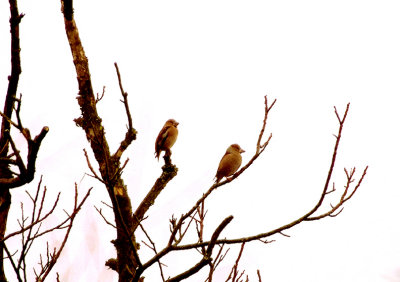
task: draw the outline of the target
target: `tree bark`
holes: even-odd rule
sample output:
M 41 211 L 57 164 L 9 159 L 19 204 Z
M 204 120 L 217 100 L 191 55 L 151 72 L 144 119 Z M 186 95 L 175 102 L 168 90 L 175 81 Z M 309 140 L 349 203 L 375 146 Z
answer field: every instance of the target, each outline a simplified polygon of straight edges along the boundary
M 79 91 L 77 99 L 81 110 L 81 116 L 75 120 L 76 124 L 84 130 L 100 169 L 101 177 L 107 189 L 112 202 L 117 230 L 117 239 L 113 241 L 115 247 L 117 252 L 117 271 L 121 282 L 131 281 L 138 265 L 138 259 L 136 251 L 137 247 L 133 234 L 132 208 L 130 199 L 127 193 L 126 187 L 120 175 L 121 167 L 119 154 L 115 155 L 111 155 L 106 138 L 102 121 L 97 112 L 96 104 L 97 102 L 93 91 L 90 74 L 88 60 L 85 54 L 80 38 L 77 26 L 73 16 L 72 0 L 62 0 L 62 9 L 64 16 L 64 20 L 66 33 L 69 43 L 77 75 Z
M 3 111 L 4 115 L 11 119 L 15 101 L 19 78 L 21 72 L 20 53 L 19 24 L 23 15 L 19 14 L 18 8 L 16 0 L 9 0 L 11 17 L 10 18 L 11 48 L 11 74 L 9 77 L 8 87 Z M 4 238 L 7 222 L 8 215 L 11 203 L 11 195 L 8 189 L 4 189 L 0 186 L 0 241 Z M 0 149 L 0 158 L 5 158 L 8 153 L 10 133 L 11 126 L 8 120 L 3 117 L 1 126 Z M 0 282 L 7 281 L 4 271 L 4 247 L 3 243 L 0 243 Z M 8 162 L 0 162 L 0 178 L 12 178 L 12 174 Z

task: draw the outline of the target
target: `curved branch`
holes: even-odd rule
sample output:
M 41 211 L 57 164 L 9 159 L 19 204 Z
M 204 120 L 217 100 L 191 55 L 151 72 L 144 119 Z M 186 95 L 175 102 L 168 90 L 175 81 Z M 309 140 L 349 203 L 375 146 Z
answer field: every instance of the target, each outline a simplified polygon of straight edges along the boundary
M 198 272 L 202 268 L 210 262 L 212 261 L 211 255 L 214 247 L 217 241 L 217 239 L 222 231 L 230 222 L 233 218 L 233 216 L 228 216 L 230 217 L 225 218 L 217 228 L 214 232 L 208 245 L 206 253 L 203 257 L 196 265 L 184 272 L 178 275 L 173 278 L 167 280 L 167 282 L 177 282 L 187 278 Z
M 41 132 L 33 139 L 27 139 L 28 145 L 28 153 L 26 169 L 22 162 L 22 159 L 19 155 L 19 151 L 14 147 L 11 138 L 9 143 L 13 146 L 14 153 L 17 157 L 17 163 L 20 169 L 20 173 L 17 177 L 11 178 L 0 178 L 0 189 L 9 189 L 19 187 L 27 183 L 31 182 L 34 178 L 36 168 L 36 161 L 39 149 L 42 141 L 49 131 L 49 127 L 43 127 Z M 24 134 L 25 138 L 29 138 L 27 134 Z M 23 131 L 27 132 L 27 129 L 23 129 Z
M 352 193 L 346 198 L 346 195 L 351 182 L 353 182 L 352 178 L 354 174 L 354 169 L 349 174 L 346 169 L 347 179 L 348 177 L 347 184 L 348 183 L 340 201 L 339 205 L 332 207 L 332 211 L 321 215 L 316 217 L 311 217 L 321 206 L 327 194 L 327 192 L 335 164 L 337 154 L 342 132 L 344 123 L 349 109 L 349 105 L 348 103 L 345 112 L 341 119 L 335 107 L 335 113 L 338 119 L 339 123 L 339 128 L 337 136 L 327 177 L 324 186 L 323 190 L 320 197 L 314 207 L 308 212 L 302 216 L 295 220 L 289 223 L 275 229 L 271 231 L 250 236 L 241 238 L 231 239 L 222 239 L 215 242 L 218 244 L 234 244 L 248 242 L 265 238 L 273 235 L 279 233 L 292 227 L 299 224 L 304 221 L 308 221 L 320 219 L 326 217 L 330 215 L 340 207 L 345 202 L 352 197 L 361 184 L 367 172 L 368 166 L 365 168 L 363 173 Z M 184 250 L 202 247 L 202 246 L 206 246 L 209 242 L 204 242 L 200 243 L 190 244 L 178 246 L 177 245 L 174 249 Z

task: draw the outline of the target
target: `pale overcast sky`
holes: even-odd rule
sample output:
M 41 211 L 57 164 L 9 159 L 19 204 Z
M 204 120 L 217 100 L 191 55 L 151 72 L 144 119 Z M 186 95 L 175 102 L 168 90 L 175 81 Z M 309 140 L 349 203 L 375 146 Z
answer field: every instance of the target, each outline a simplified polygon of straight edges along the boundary
M 240 266 L 249 275 L 250 281 L 256 281 L 256 270 L 260 269 L 264 281 L 289 282 L 389 282 L 400 281 L 399 175 L 400 69 L 400 2 L 383 0 L 309 1 L 89 1 L 74 1 L 75 17 L 90 65 L 94 90 L 99 93 L 106 85 L 106 94 L 99 107 L 111 148 L 115 149 L 124 135 L 126 120 L 113 64 L 118 61 L 125 89 L 128 93 L 135 127 L 140 134 L 125 155 L 130 160 L 123 174 L 135 208 L 161 172 L 162 163 L 154 159 L 154 140 L 166 119 L 173 118 L 180 122 L 178 140 L 173 149 L 172 161 L 179 169 L 179 174 L 167 187 L 150 210 L 145 226 L 161 250 L 169 232 L 168 219 L 187 210 L 212 183 L 219 160 L 231 143 L 239 143 L 246 151 L 243 157 L 244 164 L 253 155 L 263 116 L 264 95 L 278 100 L 270 115 L 267 133 L 274 133 L 269 147 L 250 169 L 234 182 L 217 190 L 207 203 L 208 235 L 228 215 L 235 216 L 221 236 L 231 238 L 268 231 L 294 220 L 312 208 L 320 195 L 328 169 L 338 126 L 333 107 L 343 114 L 347 103 L 351 104 L 344 130 L 333 181 L 339 191 L 328 196 L 325 208 L 338 199 L 345 180 L 343 168 L 357 166 L 357 178 L 367 164 L 369 169 L 363 184 L 338 217 L 304 223 L 285 232 L 292 237 L 274 236 L 272 244 L 250 243 L 245 247 Z M 37 134 L 44 124 L 51 130 L 43 142 L 37 163 L 37 176 L 31 185 L 13 191 L 14 201 L 8 231 L 16 230 L 20 207 L 18 201 L 25 198 L 24 189 L 34 190 L 41 174 L 52 198 L 62 190 L 62 205 L 72 204 L 74 182 L 78 183 L 82 196 L 92 185 L 95 189 L 77 221 L 58 270 L 63 281 L 117 281 L 116 276 L 103 263 L 115 253 L 109 241 L 116 235 L 93 208 L 108 200 L 103 186 L 84 174 L 89 172 L 81 149 L 90 149 L 82 130 L 74 125 L 73 119 L 79 116 L 76 76 L 65 32 L 59 1 L 19 1 L 20 12 L 25 13 L 21 26 L 22 72 L 18 91 L 23 94 L 23 124 Z M 9 72 L 9 6 L 5 0 L 0 5 L 0 88 L 4 98 Z M 188 263 L 195 264 L 199 259 L 193 251 L 165 259 L 167 275 L 174 276 Z M 221 266 L 216 281 L 225 281 L 230 261 L 236 259 L 237 246 L 231 248 L 226 264 Z M 156 265 L 145 273 L 146 281 L 161 281 Z M 205 270 L 187 281 L 205 281 Z M 48 240 L 57 244 L 58 234 Z M 144 255 L 152 255 L 143 247 Z M 37 244 L 37 251 L 45 249 Z

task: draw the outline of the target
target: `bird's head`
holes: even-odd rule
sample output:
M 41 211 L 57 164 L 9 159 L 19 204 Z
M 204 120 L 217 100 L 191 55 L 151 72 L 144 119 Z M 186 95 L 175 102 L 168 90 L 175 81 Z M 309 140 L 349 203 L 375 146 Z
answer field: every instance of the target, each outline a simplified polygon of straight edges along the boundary
M 179 125 L 179 121 L 178 123 L 177 121 L 173 119 L 170 119 L 166 121 L 166 125 L 171 125 L 175 127 L 177 127 Z
M 240 153 L 244 153 L 246 151 L 244 150 L 237 144 L 232 144 L 228 149 L 228 151 L 231 151 Z

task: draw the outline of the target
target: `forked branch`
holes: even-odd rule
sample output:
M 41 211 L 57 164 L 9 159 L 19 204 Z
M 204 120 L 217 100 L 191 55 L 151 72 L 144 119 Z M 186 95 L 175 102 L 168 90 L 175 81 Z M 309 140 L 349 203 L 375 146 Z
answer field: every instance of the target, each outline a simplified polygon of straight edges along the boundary
M 335 111 L 339 124 L 338 132 L 335 136 L 336 140 L 333 151 L 331 161 L 321 195 L 316 204 L 307 213 L 295 220 L 289 223 L 270 231 L 246 237 L 231 239 L 217 239 L 214 243 L 219 245 L 232 244 L 243 244 L 250 241 L 259 240 L 265 243 L 270 243 L 274 241 L 265 239 L 275 234 L 279 234 L 286 236 L 283 231 L 291 228 L 305 221 L 309 221 L 321 219 L 330 216 L 336 216 L 335 212 L 347 201 L 352 197 L 360 186 L 367 172 L 368 165 L 364 170 L 357 182 L 355 178 L 355 168 L 350 170 L 345 169 L 346 179 L 346 183 L 345 188 L 339 201 L 336 205 L 332 205 L 330 210 L 319 215 L 314 214 L 319 211 L 327 195 L 336 191 L 334 188 L 330 191 L 328 190 L 335 165 L 339 145 L 342 135 L 343 126 L 349 110 L 349 103 L 342 117 L 338 114 L 336 107 Z M 206 192 L 186 214 L 182 215 L 178 221 L 174 220 L 172 226 L 170 239 L 166 247 L 162 250 L 146 263 L 142 266 L 145 269 L 172 251 L 203 248 L 209 246 L 214 241 L 200 241 L 192 244 L 180 245 L 181 239 L 177 240 L 176 237 L 180 229 L 181 230 L 185 220 L 189 218 L 193 219 L 195 217 L 192 214 L 199 211 L 199 207 L 210 194 L 218 187 L 233 180 L 226 180 L 226 181 L 215 184 Z M 252 164 L 255 159 L 264 151 L 270 140 L 272 135 L 262 144 L 262 140 L 268 113 L 275 102 L 269 107 L 266 99 L 266 109 L 263 124 L 257 143 L 256 152 L 248 163 L 231 178 L 235 179 Z M 192 268 L 200 267 L 204 262 L 204 258 Z M 261 274 L 258 272 L 259 281 L 261 281 Z M 237 273 L 233 276 L 242 275 Z
M 338 135 L 335 135 L 336 140 L 329 169 L 321 195 L 314 207 L 307 213 L 295 220 L 289 223 L 270 231 L 246 237 L 231 239 L 221 239 L 217 241 L 217 244 L 235 244 L 253 241 L 256 240 L 264 239 L 276 234 L 282 234 L 282 231 L 286 230 L 301 223 L 301 222 L 321 219 L 332 215 L 338 208 L 343 206 L 343 204 L 351 198 L 360 186 L 367 172 L 368 166 L 366 166 L 360 178 L 350 194 L 349 195 L 350 188 L 350 184 L 355 181 L 354 177 L 355 169 L 353 169 L 349 172 L 345 169 L 347 180 L 344 191 L 341 198 L 341 199 L 337 205 L 331 207 L 331 210 L 317 216 L 313 216 L 320 208 L 327 194 L 329 194 L 328 189 L 335 165 L 339 145 L 342 135 L 343 126 L 349 110 L 349 103 L 342 117 L 338 114 L 336 107 L 335 108 L 335 114 L 339 123 Z M 210 242 L 204 242 L 202 243 L 198 243 L 185 245 L 181 245 L 178 249 L 187 249 L 198 248 L 207 244 Z
M 21 211 L 20 230 L 13 232 L 5 237 L 3 240 L 6 252 L 10 253 L 6 245 L 6 240 L 18 235 L 21 235 L 21 248 L 19 251 L 19 256 L 17 261 L 15 262 L 12 255 L 8 255 L 8 258 L 13 266 L 14 271 L 19 281 L 26 280 L 26 259 L 33 243 L 40 237 L 56 230 L 66 229 L 61 245 L 57 248 L 50 251 L 47 244 L 46 262 L 44 262 L 42 256 L 39 263 L 40 267 L 39 271 L 35 271 L 37 281 L 44 281 L 55 265 L 68 239 L 74 220 L 89 196 L 92 188 L 90 188 L 84 197 L 80 200 L 78 200 L 78 191 L 76 183 L 75 186 L 75 194 L 74 205 L 71 214 L 67 214 L 66 218 L 56 225 L 43 231 L 41 229 L 43 221 L 49 217 L 54 211 L 59 201 L 59 193 L 51 209 L 44 215 L 42 215 L 45 206 L 46 190 L 46 186 L 41 193 L 41 179 L 37 188 L 35 197 L 33 197 L 28 194 L 32 202 L 32 212 L 29 225 L 25 225 L 28 219 L 24 214 L 24 206 L 21 202 Z
M 263 122 L 256 145 L 256 149 L 254 154 L 247 164 L 245 165 L 237 172 L 231 177 L 225 180 L 218 183 L 213 184 L 203 195 L 188 212 L 181 216 L 181 217 L 173 230 L 172 230 L 169 242 L 170 245 L 173 242 L 177 232 L 181 227 L 183 223 L 187 218 L 191 216 L 204 200 L 215 190 L 219 187 L 224 185 L 232 181 L 241 175 L 247 168 L 251 166 L 256 159 L 262 154 L 268 145 L 272 137 L 272 134 L 270 134 L 266 141 L 262 143 L 262 139 L 264 135 L 266 125 L 268 116 L 270 111 L 276 102 L 276 98 L 270 106 L 268 103 L 267 96 L 265 96 L 265 112 Z

